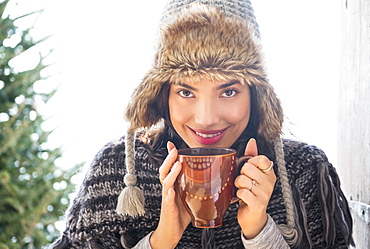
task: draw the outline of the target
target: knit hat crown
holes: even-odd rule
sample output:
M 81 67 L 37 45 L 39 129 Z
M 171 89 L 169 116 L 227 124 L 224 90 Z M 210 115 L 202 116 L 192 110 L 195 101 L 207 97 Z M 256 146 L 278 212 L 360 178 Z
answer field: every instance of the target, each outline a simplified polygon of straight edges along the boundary
M 221 12 L 227 16 L 235 16 L 241 19 L 246 20 L 252 25 L 256 36 L 260 39 L 259 27 L 254 14 L 254 10 L 250 1 L 248 0 L 243 1 L 227 0 L 223 1 L 201 0 L 177 0 L 173 1 L 169 1 L 165 7 L 162 16 L 162 21 L 164 21 L 171 16 L 175 14 L 180 12 L 182 8 L 186 9 L 190 7 L 195 4 L 200 4 L 204 6 L 213 6 L 220 9 Z

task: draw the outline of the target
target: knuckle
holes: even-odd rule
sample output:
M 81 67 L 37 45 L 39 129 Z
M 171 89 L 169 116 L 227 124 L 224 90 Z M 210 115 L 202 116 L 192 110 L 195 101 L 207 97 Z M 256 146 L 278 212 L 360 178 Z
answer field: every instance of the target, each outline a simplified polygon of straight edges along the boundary
M 267 165 L 267 168 L 270 164 L 270 160 L 265 156 L 261 156 L 260 160 L 259 161 L 259 165 Z
M 243 199 L 242 196 L 243 198 L 243 193 L 242 195 L 243 190 L 242 189 L 238 189 L 236 193 L 236 196 L 241 199 Z
M 239 175 L 234 181 L 234 183 L 235 187 L 239 188 L 240 184 L 239 186 Z
M 242 167 L 240 171 L 240 173 L 244 175 L 248 175 L 248 173 L 250 170 L 252 164 L 248 162 L 246 163 L 242 166 Z
M 236 193 L 237 197 L 239 197 L 241 199 L 245 199 L 245 195 L 247 194 L 247 189 L 243 188 L 239 188 L 237 192 Z
M 238 176 L 237 176 L 234 182 L 235 187 L 240 188 L 241 187 L 242 177 L 244 177 L 240 175 Z
M 235 183 L 236 187 L 241 188 L 246 188 L 249 182 L 248 180 L 249 178 L 247 176 L 243 175 L 239 175 L 236 179 L 234 183 Z
M 255 157 L 254 157 L 251 162 L 253 162 L 253 164 L 258 165 L 270 164 L 270 160 L 264 155 L 259 155 Z

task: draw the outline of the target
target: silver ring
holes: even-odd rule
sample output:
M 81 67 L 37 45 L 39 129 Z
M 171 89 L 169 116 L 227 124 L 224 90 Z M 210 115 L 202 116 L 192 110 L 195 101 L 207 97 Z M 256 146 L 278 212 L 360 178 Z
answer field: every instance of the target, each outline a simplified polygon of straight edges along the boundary
M 250 189 L 251 193 L 252 192 L 254 188 L 257 184 L 252 178 L 251 184 L 252 182 L 252 187 Z

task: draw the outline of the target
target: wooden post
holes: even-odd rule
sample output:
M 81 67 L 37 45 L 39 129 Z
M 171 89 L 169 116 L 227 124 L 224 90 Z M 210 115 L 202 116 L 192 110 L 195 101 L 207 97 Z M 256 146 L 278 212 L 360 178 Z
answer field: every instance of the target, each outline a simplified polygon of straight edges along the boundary
M 339 98 L 339 125 L 338 129 L 339 133 L 338 142 L 338 172 L 341 178 L 342 186 L 346 196 L 350 199 L 350 206 L 354 222 L 354 235 L 356 244 L 356 248 L 370 248 L 370 0 L 341 0 L 342 22 L 341 53 L 341 68 Z

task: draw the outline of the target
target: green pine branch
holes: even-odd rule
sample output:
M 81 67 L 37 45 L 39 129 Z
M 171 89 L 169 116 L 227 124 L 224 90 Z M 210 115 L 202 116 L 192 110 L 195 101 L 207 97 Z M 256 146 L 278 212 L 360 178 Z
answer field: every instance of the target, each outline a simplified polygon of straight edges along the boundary
M 38 62 L 32 69 L 20 72 L 10 66 L 12 59 L 22 60 L 23 53 L 30 49 L 39 49 L 50 36 L 45 37 L 36 41 L 29 36 L 34 24 L 25 30 L 21 30 L 13 23 L 17 20 L 37 14 L 37 18 L 42 14 L 42 10 L 25 13 L 15 18 L 11 19 L 10 15 L 3 15 L 9 0 L 0 1 L 0 79 L 3 86 L 0 90 L 0 113 L 8 114 L 9 120 L 0 122 L 0 249 L 7 248 L 41 248 L 59 235 L 51 231 L 47 226 L 53 226 L 56 221 L 60 219 L 69 204 L 60 200 L 68 199 L 68 195 L 75 189 L 71 181 L 72 176 L 80 171 L 83 164 L 75 166 L 68 170 L 62 170 L 55 165 L 55 161 L 63 155 L 60 148 L 52 149 L 46 147 L 48 136 L 54 131 L 43 131 L 41 125 L 46 120 L 38 110 L 34 100 L 41 96 L 45 104 L 58 89 L 53 90 L 49 93 L 36 93 L 33 88 L 35 83 L 40 80 L 47 80 L 47 77 L 43 78 L 40 72 L 53 65 L 45 65 L 44 60 L 52 53 L 54 49 L 43 55 L 39 53 Z M 16 33 L 21 39 L 18 44 L 10 46 L 4 46 L 4 41 Z M 63 189 L 54 188 L 61 182 L 65 182 L 68 186 Z

